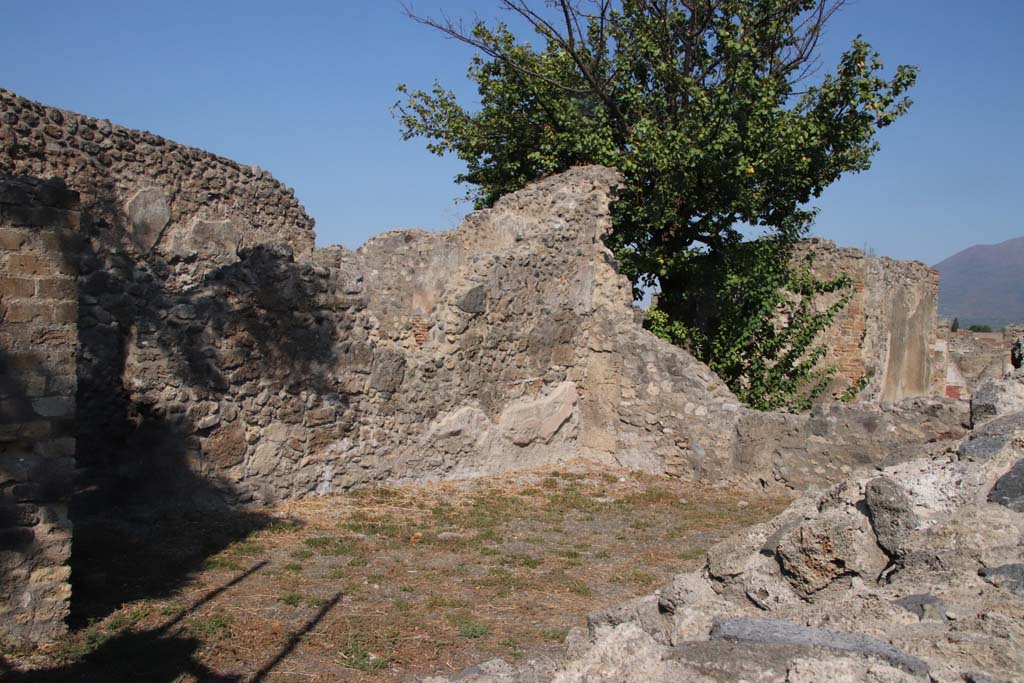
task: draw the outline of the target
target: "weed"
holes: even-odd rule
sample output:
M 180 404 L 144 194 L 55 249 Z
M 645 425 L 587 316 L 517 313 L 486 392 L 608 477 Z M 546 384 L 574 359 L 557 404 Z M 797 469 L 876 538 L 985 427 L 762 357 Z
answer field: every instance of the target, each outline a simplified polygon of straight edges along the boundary
M 197 637 L 216 638 L 220 638 L 229 633 L 232 620 L 230 616 L 221 612 L 216 612 L 204 617 L 196 617 L 190 620 L 189 624 L 189 628 Z
M 289 563 L 284 565 L 283 569 L 288 572 L 295 573 L 300 573 L 303 568 L 301 564 L 295 563 Z
M 555 628 L 545 629 L 541 631 L 541 635 L 545 640 L 559 643 L 564 642 L 568 634 L 569 630 L 566 626 L 561 628 Z
M 431 608 L 441 607 L 444 608 L 463 608 L 468 606 L 468 601 L 462 599 L 445 596 L 431 595 L 426 599 L 425 603 L 426 607 Z
M 654 505 L 667 505 L 679 502 L 678 494 L 668 489 L 654 487 L 637 492 L 630 493 L 616 501 L 619 506 L 630 508 Z
M 272 534 L 287 533 L 295 531 L 301 528 L 301 524 L 294 522 L 278 522 L 266 527 L 263 531 L 264 534 Z
M 479 585 L 484 586 L 493 587 L 499 589 L 498 595 L 501 597 L 507 597 L 513 591 L 525 588 L 525 582 L 507 570 L 496 568 L 491 570 L 488 576 L 480 580 Z
M 588 596 L 592 595 L 592 590 L 586 583 L 570 576 L 560 569 L 546 573 L 542 579 L 544 584 L 560 586 L 572 594 L 583 596 Z
M 229 550 L 235 554 L 245 556 L 255 556 L 263 554 L 265 551 L 265 547 L 260 544 L 250 541 L 244 541 L 232 545 Z
M 555 551 L 555 555 L 564 558 L 571 559 L 575 559 L 581 557 L 578 551 L 570 549 L 560 549 Z
M 339 653 L 350 667 L 366 672 L 378 670 L 385 668 L 388 663 L 387 659 L 376 655 L 370 652 L 367 648 L 367 644 L 360 638 L 354 636 L 349 638 L 348 643 L 343 647 Z
M 279 598 L 279 601 L 289 606 L 297 606 L 303 602 L 303 596 L 295 593 L 291 593 L 286 595 Z
M 220 570 L 227 571 L 237 571 L 243 568 L 235 559 L 224 557 L 211 557 L 205 559 L 203 563 L 203 569 L 209 571 L 216 571 Z
M 336 556 L 353 554 L 358 548 L 357 544 L 354 539 L 346 537 L 334 537 L 322 536 L 304 539 L 304 543 L 321 555 L 327 555 Z
M 90 626 L 82 632 L 79 636 L 64 643 L 57 655 L 57 659 L 61 661 L 76 661 L 81 659 L 100 648 L 114 636 L 96 626 Z
M 407 526 L 388 522 L 376 521 L 358 522 L 345 523 L 344 527 L 351 531 L 369 536 L 381 536 L 391 538 L 395 538 L 408 536 L 409 529 Z
M 499 645 L 508 649 L 513 657 L 519 657 L 522 653 L 521 645 L 514 637 L 506 637 L 499 642 Z
M 475 639 L 483 637 L 490 633 L 490 628 L 487 626 L 478 622 L 470 621 L 460 625 L 459 630 L 461 635 L 470 639 Z
M 347 575 L 345 571 L 341 569 L 335 569 L 327 574 L 326 578 L 330 580 L 340 580 L 345 579 Z
M 704 558 L 707 552 L 707 549 L 702 547 L 694 547 L 696 548 L 691 548 L 684 551 L 679 555 L 680 559 L 687 561 L 696 561 Z
M 349 561 L 348 566 L 353 567 L 362 567 L 368 565 L 368 560 L 364 557 L 354 557 Z
M 628 573 L 614 576 L 611 580 L 616 583 L 625 584 L 635 584 L 642 587 L 652 586 L 658 582 L 658 578 L 654 574 L 638 570 L 636 570 Z
M 119 614 L 111 618 L 107 623 L 107 628 L 117 631 L 134 625 L 148 616 L 148 610 L 144 607 L 136 607 L 128 612 Z
M 546 506 L 547 512 L 561 514 L 571 511 L 592 511 L 601 505 L 594 500 L 583 494 L 573 487 L 568 487 L 560 491 L 549 495 Z
M 172 604 L 168 604 L 161 608 L 160 612 L 161 616 L 176 616 L 181 612 L 180 608 L 176 605 Z
M 297 550 L 290 553 L 290 557 L 297 559 L 307 559 L 311 558 L 314 554 L 312 550 L 304 549 L 300 549 L 302 550 Z
M 462 521 L 465 527 L 476 528 L 484 528 L 500 526 L 506 523 L 513 512 L 517 510 L 519 506 L 516 499 L 506 495 L 494 493 L 475 495 L 471 498 L 469 506 L 466 510 Z
M 501 564 L 508 566 L 521 566 L 531 568 L 535 568 L 539 566 L 543 563 L 542 559 L 533 557 L 526 554 L 510 553 L 502 557 Z
M 329 600 L 321 598 L 310 598 L 305 601 L 309 606 L 318 608 L 324 606 L 328 604 Z

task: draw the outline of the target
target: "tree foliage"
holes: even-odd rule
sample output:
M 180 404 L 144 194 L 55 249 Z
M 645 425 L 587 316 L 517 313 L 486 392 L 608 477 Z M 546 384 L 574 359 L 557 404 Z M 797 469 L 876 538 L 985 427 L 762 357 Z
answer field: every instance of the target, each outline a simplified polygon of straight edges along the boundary
M 836 312 L 815 312 L 810 299 L 819 292 L 842 284 L 816 283 L 800 269 L 789 269 L 792 244 L 807 232 L 816 212 L 807 204 L 844 173 L 866 170 L 878 147 L 874 134 L 906 112 L 917 70 L 902 65 L 886 78 L 880 56 L 857 36 L 832 71 L 819 78 L 818 44 L 825 25 L 844 0 L 550 0 L 541 7 L 526 0 L 501 0 L 501 6 L 535 31 L 537 45 L 518 39 L 508 26 L 409 16 L 477 49 L 467 72 L 479 91 L 479 105 L 469 109 L 437 82 L 429 92 L 399 87 L 405 99 L 395 106 L 405 138 L 424 136 L 432 153 L 457 155 L 467 167 L 456 179 L 470 185 L 470 196 L 480 208 L 540 177 L 584 163 L 607 164 L 625 175 L 608 241 L 639 297 L 646 286 L 661 292 L 648 324 L 657 334 L 693 349 L 753 405 L 776 406 L 781 396 L 798 396 L 815 371 L 807 362 L 820 355 L 808 337 Z M 758 247 L 742 247 L 745 228 L 766 234 Z M 790 332 L 775 330 L 780 317 L 795 326 Z

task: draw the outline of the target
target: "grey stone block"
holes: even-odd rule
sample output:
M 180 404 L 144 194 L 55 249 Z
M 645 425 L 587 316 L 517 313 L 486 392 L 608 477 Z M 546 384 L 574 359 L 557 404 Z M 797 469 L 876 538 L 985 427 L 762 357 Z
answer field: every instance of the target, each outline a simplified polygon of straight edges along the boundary
M 1009 471 L 998 480 L 988 495 L 988 501 L 994 503 L 1002 505 L 1014 511 L 1024 513 L 1024 459 L 1017 462 Z
M 868 482 L 865 491 L 865 501 L 868 508 L 870 521 L 880 546 L 891 556 L 899 552 L 907 535 L 917 528 L 919 521 L 913 510 L 913 504 L 906 490 L 897 482 L 887 477 L 879 477 Z
M 979 575 L 987 582 L 993 585 L 1010 591 L 1017 594 L 1024 595 L 1024 564 L 1010 564 L 997 567 L 984 568 L 979 571 Z
M 902 651 L 891 644 L 863 634 L 806 627 L 779 620 L 767 618 L 741 617 L 717 622 L 711 631 L 711 640 L 721 640 L 789 644 L 804 647 L 816 647 L 834 651 L 851 653 L 876 658 L 916 676 L 927 677 L 929 670 L 927 663 Z
M 944 621 L 948 620 L 945 603 L 939 598 L 933 595 L 927 594 L 915 594 L 896 600 L 894 604 L 917 616 L 919 620 L 923 621 L 927 620 Z

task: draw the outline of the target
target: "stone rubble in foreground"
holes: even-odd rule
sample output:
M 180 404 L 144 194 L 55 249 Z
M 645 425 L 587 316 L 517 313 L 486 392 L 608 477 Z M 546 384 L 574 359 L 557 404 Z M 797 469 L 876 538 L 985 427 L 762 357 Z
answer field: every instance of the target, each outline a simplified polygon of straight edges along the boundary
M 669 585 L 618 607 L 590 615 L 587 628 L 569 633 L 565 662 L 529 661 L 517 668 L 499 659 L 475 666 L 450 679 L 430 677 L 424 683 L 622 683 L 639 682 L 878 683 L 986 683 L 1024 680 L 1024 485 L 1024 371 L 1019 371 L 979 392 L 979 396 L 999 396 L 999 401 L 978 400 L 973 407 L 974 430 L 957 451 L 897 464 L 802 496 L 773 521 L 751 528 L 711 548 L 701 571 L 677 575 Z

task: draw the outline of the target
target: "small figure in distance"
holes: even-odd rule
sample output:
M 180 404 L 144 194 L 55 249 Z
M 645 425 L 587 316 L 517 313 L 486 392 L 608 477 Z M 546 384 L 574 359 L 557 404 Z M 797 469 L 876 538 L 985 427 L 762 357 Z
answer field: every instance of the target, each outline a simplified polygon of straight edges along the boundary
M 1011 363 L 1014 369 L 1021 369 L 1024 364 L 1024 336 L 1018 336 L 1011 347 Z

